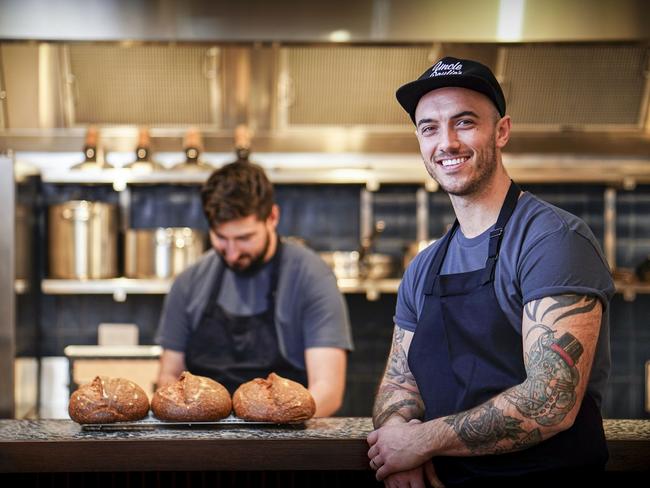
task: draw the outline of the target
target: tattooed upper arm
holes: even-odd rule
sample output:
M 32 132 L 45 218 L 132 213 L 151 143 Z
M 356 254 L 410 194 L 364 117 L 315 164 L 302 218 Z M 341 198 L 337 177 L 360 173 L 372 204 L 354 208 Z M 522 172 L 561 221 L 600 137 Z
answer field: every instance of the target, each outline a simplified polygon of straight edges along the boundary
M 421 417 L 424 411 L 424 406 L 417 387 L 415 379 L 408 365 L 408 352 L 414 332 L 407 331 L 395 325 L 393 339 L 384 375 L 378 390 L 373 410 L 373 419 L 375 426 L 383 425 L 391 416 L 398 415 L 405 420 Z
M 577 413 L 589 376 L 600 328 L 602 307 L 597 297 L 578 295 L 558 295 L 544 298 L 527 303 L 524 308 L 522 331 L 524 362 L 527 374 L 527 381 L 505 393 L 507 401 L 514 405 L 522 416 L 534 420 L 539 426 L 553 426 L 561 424 L 567 418 L 572 420 Z

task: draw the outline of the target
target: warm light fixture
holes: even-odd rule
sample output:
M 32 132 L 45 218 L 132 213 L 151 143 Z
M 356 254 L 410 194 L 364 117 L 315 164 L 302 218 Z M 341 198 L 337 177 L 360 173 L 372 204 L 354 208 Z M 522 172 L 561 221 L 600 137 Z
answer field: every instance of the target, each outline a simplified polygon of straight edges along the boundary
M 350 32 L 347 30 L 335 30 L 337 31 L 332 31 L 328 36 L 330 41 L 335 42 L 346 42 L 350 40 L 351 36 Z
M 525 7 L 525 0 L 500 0 L 497 33 L 497 39 L 500 41 L 520 41 L 522 38 L 523 24 L 523 19 Z

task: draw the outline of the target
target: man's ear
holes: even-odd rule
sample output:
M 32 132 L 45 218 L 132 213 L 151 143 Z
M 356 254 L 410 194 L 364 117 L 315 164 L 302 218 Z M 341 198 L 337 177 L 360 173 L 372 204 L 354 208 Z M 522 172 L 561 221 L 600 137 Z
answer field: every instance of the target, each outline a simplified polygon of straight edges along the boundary
M 509 115 L 506 115 L 497 122 L 496 129 L 496 135 L 495 139 L 496 147 L 500 149 L 506 146 L 509 140 L 511 129 L 511 119 Z
M 215 233 L 211 228 L 209 231 L 209 236 L 210 242 L 213 248 L 217 248 L 217 237 Z
M 277 225 L 279 224 L 280 216 L 280 209 L 278 205 L 274 204 L 271 209 L 271 211 L 268 218 L 266 222 L 270 225 L 273 230 L 276 229 Z

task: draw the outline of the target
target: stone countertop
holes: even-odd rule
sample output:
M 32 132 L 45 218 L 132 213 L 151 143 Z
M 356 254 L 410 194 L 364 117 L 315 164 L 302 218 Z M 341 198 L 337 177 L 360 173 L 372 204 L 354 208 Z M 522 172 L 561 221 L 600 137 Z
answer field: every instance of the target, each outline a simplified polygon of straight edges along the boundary
M 0 420 L 0 472 L 20 472 L 188 470 L 357 470 L 368 469 L 366 436 L 372 429 L 371 418 L 334 418 L 308 420 L 304 425 L 292 426 L 200 426 L 118 431 L 85 431 L 79 425 L 69 420 Z M 609 470 L 649 469 L 650 465 L 650 420 L 604 420 L 610 451 Z

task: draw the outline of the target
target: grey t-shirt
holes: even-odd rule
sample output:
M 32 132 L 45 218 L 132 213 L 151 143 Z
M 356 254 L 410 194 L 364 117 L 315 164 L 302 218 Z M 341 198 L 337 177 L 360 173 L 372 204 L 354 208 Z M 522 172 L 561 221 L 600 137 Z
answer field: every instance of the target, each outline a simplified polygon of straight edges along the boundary
M 334 274 L 315 252 L 302 246 L 286 242 L 282 245 L 282 252 L 276 297 L 275 322 L 281 354 L 296 367 L 305 368 L 304 349 L 314 347 L 333 347 L 348 350 L 353 349 L 347 306 L 338 288 Z M 175 280 L 165 301 L 155 341 L 166 349 L 185 352 L 191 332 L 197 328 L 207 304 L 218 270 L 222 265 L 221 260 L 215 251 L 210 250 L 197 262 L 181 273 Z M 228 313 L 239 315 L 251 315 L 261 313 L 268 308 L 267 294 L 270 286 L 271 265 L 267 263 L 257 274 L 248 277 L 236 274 L 225 268 L 221 289 L 217 301 Z
M 494 287 L 498 303 L 512 326 L 521 335 L 523 305 L 531 301 L 558 294 L 584 294 L 598 297 L 603 305 L 603 316 L 588 389 L 600 407 L 610 369 L 610 360 L 608 304 L 615 290 L 610 271 L 599 245 L 588 226 L 579 218 L 536 197 L 525 191 L 519 199 L 514 212 L 506 226 L 496 266 Z M 440 242 L 439 240 L 420 253 L 409 266 L 400 285 L 394 321 L 401 328 L 414 332 L 424 304 L 423 289 L 427 273 Z M 487 257 L 490 228 L 477 237 L 469 239 L 458 229 L 453 238 L 442 266 L 441 274 L 461 273 L 484 268 Z

